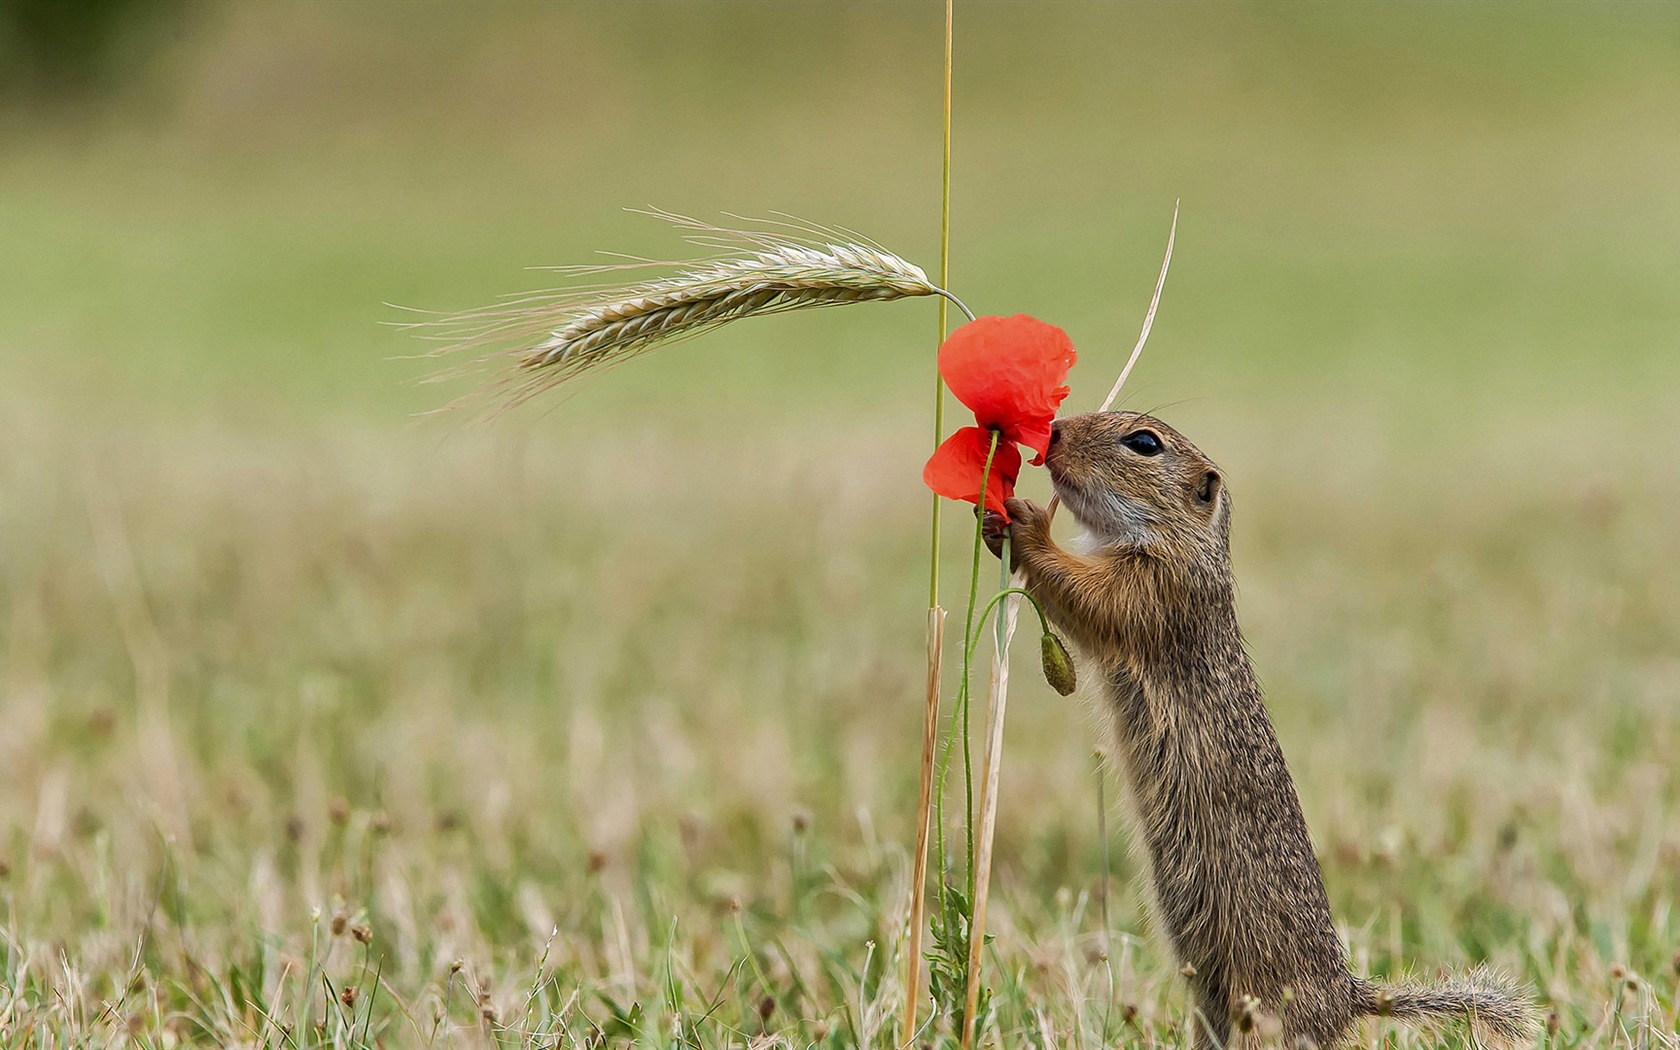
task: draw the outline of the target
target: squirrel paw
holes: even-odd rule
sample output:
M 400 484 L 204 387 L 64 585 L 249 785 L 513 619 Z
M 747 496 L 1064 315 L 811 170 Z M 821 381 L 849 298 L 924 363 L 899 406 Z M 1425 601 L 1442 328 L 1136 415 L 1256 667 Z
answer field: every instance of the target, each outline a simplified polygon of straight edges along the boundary
M 1007 519 L 997 511 L 985 510 L 982 517 L 982 537 L 988 549 L 994 556 L 1001 557 L 1004 536 L 1009 535 L 1012 550 L 1011 569 L 1019 568 L 1018 554 L 1023 543 L 1035 540 L 1048 529 L 1049 515 L 1041 506 L 1028 500 L 1011 498 L 1004 503 L 1010 515 Z
M 1012 540 L 1018 543 L 1030 535 L 1047 532 L 1049 523 L 1049 513 L 1045 508 L 1027 499 L 1011 498 L 1005 501 L 1005 507 L 1010 517 Z
M 982 529 L 982 536 L 988 550 L 996 557 L 1001 557 L 1002 544 L 1004 537 L 1010 528 L 1010 523 L 1000 512 L 987 510 L 983 512 Z

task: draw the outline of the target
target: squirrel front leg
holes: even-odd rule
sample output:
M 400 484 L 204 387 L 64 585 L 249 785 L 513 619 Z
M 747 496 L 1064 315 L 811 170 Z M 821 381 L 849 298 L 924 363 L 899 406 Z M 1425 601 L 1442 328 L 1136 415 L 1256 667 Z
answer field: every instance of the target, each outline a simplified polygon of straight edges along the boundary
M 1050 533 L 1050 516 L 1044 508 L 1026 499 L 1011 499 L 1006 502 L 1013 570 L 1023 575 L 1025 588 L 1042 606 L 1047 616 L 1061 631 L 1087 650 L 1129 650 L 1142 636 L 1155 634 L 1158 605 L 1149 600 L 1151 582 L 1140 552 L 1112 548 L 1093 555 L 1076 555 L 1057 545 Z M 1004 524 L 1001 515 L 988 511 L 984 529 L 989 548 L 999 554 Z

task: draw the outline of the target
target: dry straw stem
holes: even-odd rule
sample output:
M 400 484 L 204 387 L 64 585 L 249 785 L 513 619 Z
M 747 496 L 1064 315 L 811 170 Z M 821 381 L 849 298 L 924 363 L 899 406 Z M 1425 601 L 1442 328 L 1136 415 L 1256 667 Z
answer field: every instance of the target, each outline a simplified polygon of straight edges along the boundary
M 511 364 L 491 386 L 509 407 L 597 369 L 615 365 L 665 343 L 690 338 L 736 320 L 803 309 L 935 295 L 946 297 L 967 313 L 960 301 L 932 282 L 921 268 L 856 233 L 788 220 L 747 220 L 754 228 L 729 229 L 655 209 L 647 213 L 687 231 L 689 242 L 718 251 L 713 258 L 681 263 L 635 259 L 619 264 L 557 268 L 572 278 L 649 270 L 677 271 L 624 283 L 583 285 L 513 298 L 491 307 L 413 326 L 448 344 L 442 352 L 481 351 L 480 362 L 511 357 Z
M 927 639 L 927 674 L 916 827 L 916 851 L 913 855 L 908 923 L 908 952 L 906 996 L 899 1045 L 909 1045 L 915 1037 L 920 980 L 923 915 L 931 826 L 932 798 L 940 716 L 939 698 L 942 694 L 942 656 L 947 615 L 944 609 L 936 605 L 928 610 Z
M 1002 739 L 1008 687 L 1008 646 L 1014 635 L 1019 611 L 1019 596 L 1011 594 L 1005 601 L 994 653 L 988 709 L 985 765 L 981 785 L 980 816 L 967 970 L 966 1005 L 961 1043 L 964 1048 L 972 1046 L 974 1018 L 978 1003 L 993 852 L 1002 751 Z M 1172 258 L 1180 202 L 1176 203 L 1162 266 L 1137 342 L 1099 411 L 1108 411 L 1118 396 L 1140 356 L 1150 334 Z M 1058 501 L 1053 497 L 1047 509 L 1053 516 Z M 1021 586 L 1020 579 L 1011 579 L 1006 585 Z
M 980 818 L 967 966 L 966 1001 L 962 1046 L 972 1046 L 975 1020 L 979 1002 L 981 967 L 984 949 L 990 878 L 995 833 L 1004 726 L 1009 678 L 1008 649 L 1016 630 L 1020 603 L 1019 594 L 1012 594 L 1005 600 L 996 635 L 990 681 L 984 775 L 981 783 Z

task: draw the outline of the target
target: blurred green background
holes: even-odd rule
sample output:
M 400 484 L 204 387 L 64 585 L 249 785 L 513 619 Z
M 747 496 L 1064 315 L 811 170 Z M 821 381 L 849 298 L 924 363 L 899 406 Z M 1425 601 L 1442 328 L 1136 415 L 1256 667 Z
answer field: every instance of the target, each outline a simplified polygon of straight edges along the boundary
M 533 1044 L 685 976 L 701 999 L 736 981 L 726 1020 L 807 1044 L 891 1018 L 920 712 L 933 307 L 920 300 L 754 320 L 651 355 L 484 427 L 436 410 L 473 383 L 420 384 L 439 364 L 393 323 L 555 283 L 535 267 L 589 262 L 602 250 L 673 259 L 692 250 L 657 221 L 620 210 L 650 205 L 707 219 L 781 212 L 861 231 L 933 271 L 938 253 L 942 4 L 47 3 L 0 5 L 0 856 L 1 970 L 48 1027 L 153 1033 L 153 1015 L 208 1043 L 247 1038 L 258 1023 L 203 976 L 262 991 L 266 1016 L 323 1017 L 312 947 L 335 912 L 370 922 L 391 998 L 366 1010 L 400 1042 L 437 1002 L 463 1033 L 491 1023 L 460 999 L 450 959 Z M 1680 500 L 1680 9 L 1671 4 L 992 4 L 957 3 L 951 287 L 982 313 L 1028 312 L 1066 327 L 1080 350 L 1069 410 L 1098 405 L 1136 335 L 1178 199 L 1178 249 L 1153 337 L 1122 403 L 1159 412 L 1223 465 L 1233 487 L 1243 619 L 1361 973 L 1496 960 L 1534 984 L 1571 1032 L 1601 1016 L 1614 965 L 1664 974 L 1677 936 L 1680 583 L 1672 553 Z M 1108 941 L 1146 928 L 1130 888 L 1098 929 L 1088 890 L 1103 872 L 1087 716 L 1018 675 L 999 832 L 1000 1031 L 1111 1041 L 1122 1022 L 1083 1003 L 1130 1001 L 1162 1040 L 1182 1007 L 1171 963 L 1136 939 L 1109 966 Z M 945 606 L 960 608 L 971 518 L 947 512 Z M 132 1030 L 111 1010 L 142 929 L 145 1015 Z M 1114 852 L 1114 887 L 1136 887 L 1136 865 Z M 354 948 L 321 967 L 355 981 Z M 1604 1025 L 1572 1045 L 1625 1045 Z
M 782 211 L 863 231 L 926 266 L 938 262 L 939 4 L 339 4 L 115 5 L 120 46 L 70 88 L 42 76 L 15 84 L 0 150 L 0 349 L 8 388 L 168 416 L 392 418 L 438 400 L 404 384 L 426 369 L 388 360 L 416 347 L 378 324 L 401 316 L 380 304 L 456 310 L 545 283 L 524 267 L 582 262 L 600 250 L 683 254 L 671 232 L 618 209 L 651 205 L 705 217 Z M 984 312 L 1029 311 L 1066 326 L 1084 352 L 1075 401 L 1096 401 L 1137 328 L 1175 197 L 1185 201 L 1180 255 L 1135 400 L 1180 402 L 1191 419 L 1240 412 L 1263 390 L 1326 414 L 1406 413 L 1414 401 L 1485 415 L 1555 401 L 1640 412 L 1675 386 L 1679 256 L 1680 18 L 1669 5 L 1135 5 L 978 3 L 964 8 L 958 27 L 952 284 Z M 690 393 L 659 399 L 661 411 L 757 413 L 764 402 L 892 420 L 920 411 L 929 327 L 925 303 L 750 325 L 614 376 L 580 406 L 634 404 L 681 383 Z

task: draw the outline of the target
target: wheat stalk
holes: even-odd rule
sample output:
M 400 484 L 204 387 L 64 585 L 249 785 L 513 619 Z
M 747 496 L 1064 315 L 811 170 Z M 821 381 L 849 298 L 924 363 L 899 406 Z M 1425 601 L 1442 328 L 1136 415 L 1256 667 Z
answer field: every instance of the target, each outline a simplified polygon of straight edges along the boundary
M 677 271 L 627 283 L 583 286 L 521 297 L 487 308 L 413 326 L 431 329 L 430 336 L 449 344 L 442 354 L 471 349 L 488 352 L 479 361 L 513 358 L 493 386 L 512 406 L 596 369 L 621 363 L 657 346 L 696 336 L 739 319 L 800 310 L 912 297 L 943 296 L 972 317 L 961 301 L 931 281 L 921 267 L 848 231 L 786 221 L 760 222 L 763 229 L 731 230 L 668 212 L 648 212 L 690 232 L 689 241 L 721 252 L 710 259 L 680 263 L 635 260 L 626 264 L 558 268 L 570 276 L 597 275 L 651 268 Z
M 941 679 L 946 611 L 938 604 L 942 499 L 936 492 L 931 502 L 930 530 L 928 627 L 926 635 L 927 674 L 915 841 L 907 931 L 908 941 L 903 1020 L 899 1030 L 898 1046 L 911 1046 L 917 1038 L 928 856 L 941 694 Z M 949 284 L 952 150 L 952 102 L 954 26 L 954 0 L 946 0 L 945 11 L 942 143 L 940 285 Z M 946 391 L 943 376 L 935 368 L 933 444 L 936 450 L 944 438 L 943 411 Z M 942 345 L 948 334 L 946 301 L 939 302 L 936 347 Z

